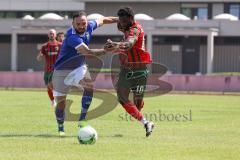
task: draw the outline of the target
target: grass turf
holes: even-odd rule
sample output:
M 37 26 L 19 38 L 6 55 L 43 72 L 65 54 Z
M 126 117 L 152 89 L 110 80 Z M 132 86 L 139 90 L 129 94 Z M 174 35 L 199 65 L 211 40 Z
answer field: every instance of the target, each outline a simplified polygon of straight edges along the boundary
M 56 129 L 56 124 L 53 110 L 45 92 L 31 91 L 8 91 L 0 90 L 0 96 L 0 159 L 9 160 L 31 160 L 29 159 L 43 160 L 47 159 L 56 160 L 60 159 L 67 160 L 95 160 L 93 159 L 102 160 L 127 160 L 125 159 L 136 160 L 156 159 L 163 160 L 233 160 L 240 159 L 240 100 L 239 96 L 178 95 L 167 95 L 149 98 L 145 98 L 145 106 L 142 112 L 147 113 L 147 116 L 154 115 L 151 117 L 155 122 L 155 129 L 152 135 L 148 138 L 145 137 L 145 132 L 141 124 L 136 121 L 132 121 L 127 117 L 120 105 L 113 111 L 101 117 L 88 121 L 97 131 L 99 135 L 99 139 L 95 145 L 79 145 L 76 136 L 78 130 L 77 126 L 77 122 L 66 122 L 65 127 L 67 136 L 64 138 L 59 138 Z M 79 112 L 80 96 L 70 96 L 74 101 L 72 112 Z M 102 102 L 94 98 L 92 108 Z M 175 116 L 182 116 L 180 119 Z M 164 115 L 168 117 L 164 119 Z

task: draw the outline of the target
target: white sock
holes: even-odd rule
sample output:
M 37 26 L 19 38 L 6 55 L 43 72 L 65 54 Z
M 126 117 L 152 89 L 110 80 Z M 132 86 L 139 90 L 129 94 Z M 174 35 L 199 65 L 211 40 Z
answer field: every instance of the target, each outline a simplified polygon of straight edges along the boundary
M 141 122 L 144 126 L 147 122 L 148 124 L 148 120 L 146 120 L 146 118 L 143 117 L 141 120 Z

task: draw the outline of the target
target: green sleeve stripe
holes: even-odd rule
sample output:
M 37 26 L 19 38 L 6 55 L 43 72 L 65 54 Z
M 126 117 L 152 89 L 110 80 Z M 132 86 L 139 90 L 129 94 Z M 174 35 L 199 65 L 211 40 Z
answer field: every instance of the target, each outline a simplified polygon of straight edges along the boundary
M 137 38 L 136 39 L 138 30 L 137 28 L 134 28 L 134 42 L 135 42 Z
M 134 42 L 135 42 L 137 38 L 136 39 L 138 30 L 137 28 L 134 28 Z M 138 52 L 136 50 L 135 52 L 138 58 L 138 61 L 141 62 L 140 56 Z
M 130 51 L 132 58 L 132 62 L 135 62 L 135 58 L 133 50 L 133 48 L 131 48 Z

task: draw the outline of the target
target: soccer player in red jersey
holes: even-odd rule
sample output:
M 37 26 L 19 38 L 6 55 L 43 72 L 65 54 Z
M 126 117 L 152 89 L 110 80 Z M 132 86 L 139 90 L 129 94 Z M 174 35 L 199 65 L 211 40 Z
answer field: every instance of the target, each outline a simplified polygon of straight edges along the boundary
M 44 81 L 47 88 L 48 95 L 51 101 L 53 107 L 54 105 L 55 107 L 55 103 L 53 95 L 52 86 L 52 76 L 54 68 L 54 65 L 55 63 L 61 48 L 62 43 L 57 41 L 56 38 L 56 32 L 54 29 L 50 29 L 48 33 L 48 42 L 47 42 L 43 44 L 39 53 L 37 56 L 37 60 L 40 61 L 44 58 L 43 57 L 45 58 L 44 77 Z
M 143 99 L 145 88 L 146 90 L 146 85 L 148 74 L 147 64 L 151 63 L 150 54 L 145 50 L 145 46 L 144 31 L 142 27 L 139 23 L 134 20 L 134 15 L 133 10 L 129 7 L 123 7 L 119 9 L 118 13 L 119 20 L 118 25 L 118 29 L 124 33 L 124 37 L 122 42 L 113 42 L 110 40 L 105 44 L 105 48 L 115 48 L 115 51 L 119 53 L 119 57 L 121 64 L 120 70 L 119 77 L 116 87 L 117 87 L 117 92 L 118 100 L 127 112 L 132 116 L 141 122 L 144 126 L 146 130 L 146 136 L 148 137 L 151 133 L 154 127 L 153 122 L 146 120 L 141 112 L 140 112 L 143 107 L 144 103 Z M 133 103 L 129 99 L 130 90 L 133 92 Z

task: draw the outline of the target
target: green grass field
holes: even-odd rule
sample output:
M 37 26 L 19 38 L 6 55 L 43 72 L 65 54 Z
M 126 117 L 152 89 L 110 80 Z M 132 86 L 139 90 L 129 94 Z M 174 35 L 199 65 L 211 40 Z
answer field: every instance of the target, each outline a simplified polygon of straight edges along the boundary
M 121 160 L 148 160 L 150 159 L 159 160 L 240 160 L 240 96 L 176 95 L 172 94 L 145 99 L 145 107 L 143 112 L 155 114 L 158 119 L 160 110 L 162 114 L 185 115 L 190 119 L 175 120 L 167 119 L 155 120 L 155 129 L 152 135 L 148 138 L 145 137 L 145 132 L 141 124 L 136 121 L 126 121 L 124 111 L 120 105 L 113 111 L 99 118 L 89 121 L 89 122 L 98 132 L 99 138 L 96 144 L 92 145 L 79 145 L 76 136 L 78 130 L 77 126 L 77 122 L 66 122 L 65 127 L 67 136 L 64 138 L 59 138 L 56 129 L 56 124 L 53 109 L 51 106 L 46 93 L 42 91 L 8 91 L 0 90 L 0 160 L 60 160 Z M 81 110 L 78 104 L 81 99 L 76 96 L 71 96 L 74 101 L 73 111 Z M 96 106 L 100 101 L 95 98 L 92 107 Z M 190 109 L 191 111 L 191 120 L 190 117 Z

